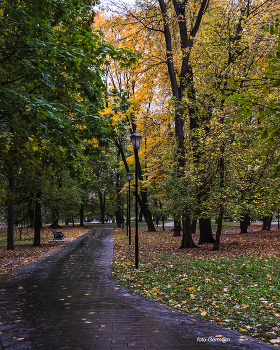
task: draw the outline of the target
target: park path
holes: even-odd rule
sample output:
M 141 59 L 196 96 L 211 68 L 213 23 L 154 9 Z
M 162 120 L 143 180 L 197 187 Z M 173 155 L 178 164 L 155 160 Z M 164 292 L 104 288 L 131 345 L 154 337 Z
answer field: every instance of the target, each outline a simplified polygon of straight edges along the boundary
M 71 243 L 67 244 L 48 255 L 29 265 L 15 270 L 7 277 L 0 279 L 0 297 L 1 307 L 0 330 L 0 349 L 25 350 L 89 350 L 93 349 L 116 350 L 132 349 L 143 350 L 176 350 L 237 349 L 260 350 L 276 349 L 276 347 L 245 337 L 241 334 L 171 309 L 165 306 L 130 293 L 118 286 L 110 277 L 113 249 L 113 229 L 108 227 L 98 227 Z M 222 334 L 223 338 L 215 337 Z

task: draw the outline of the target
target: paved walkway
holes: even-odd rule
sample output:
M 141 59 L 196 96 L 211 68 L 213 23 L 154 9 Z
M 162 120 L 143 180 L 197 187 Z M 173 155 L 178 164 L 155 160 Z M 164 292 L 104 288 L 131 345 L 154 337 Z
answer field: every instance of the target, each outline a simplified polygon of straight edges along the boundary
M 73 242 L 69 242 L 47 256 L 22 268 L 17 269 L 7 277 L 0 279 L 0 300 L 2 308 L 0 322 L 0 349 L 26 350 L 89 350 L 93 349 L 120 350 L 128 349 L 147 350 L 178 350 L 235 349 L 261 350 L 276 349 L 276 347 L 245 337 L 241 334 L 171 309 L 163 305 L 129 293 L 118 286 L 110 277 L 110 270 L 113 248 L 113 228 L 96 228 Z M 223 338 L 215 337 L 222 334 Z

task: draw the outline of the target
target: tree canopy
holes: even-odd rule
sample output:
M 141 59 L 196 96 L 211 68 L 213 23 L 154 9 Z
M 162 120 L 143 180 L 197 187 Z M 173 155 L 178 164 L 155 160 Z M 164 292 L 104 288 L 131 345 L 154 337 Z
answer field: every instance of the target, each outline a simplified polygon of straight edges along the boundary
M 200 243 L 214 242 L 210 217 L 219 221 L 214 249 L 218 249 L 224 215 L 232 216 L 244 222 L 247 216 L 256 217 L 272 214 L 278 207 L 279 137 L 279 24 L 277 17 L 280 13 L 279 3 L 272 1 L 254 0 L 170 1 L 159 0 L 155 2 L 139 1 L 134 5 L 112 13 L 100 10 L 97 17 L 90 1 L 70 1 L 67 5 L 61 1 L 50 0 L 39 4 L 30 0 L 6 1 L 0 3 L 0 67 L 1 71 L 0 100 L 0 161 L 1 181 L 7 181 L 1 192 L 1 198 L 11 205 L 15 179 L 30 175 L 29 185 L 38 203 L 43 178 L 59 187 L 63 176 L 70 177 L 79 183 L 76 194 L 94 189 L 101 206 L 105 203 L 103 184 L 98 187 L 103 175 L 108 179 L 113 172 L 108 198 L 114 198 L 117 216 L 120 208 L 120 193 L 126 184 L 125 173 L 132 172 L 134 160 L 129 135 L 136 131 L 144 136 L 139 158 L 140 195 L 138 199 L 149 226 L 150 232 L 154 230 L 151 211 L 161 215 L 170 215 L 183 221 L 182 247 L 194 247 L 191 234 L 191 219 L 200 218 Z M 106 169 L 100 178 L 100 170 Z
M 52 176 L 66 168 L 76 177 L 83 177 L 83 169 L 87 161 L 87 157 L 98 154 L 98 147 L 110 143 L 113 126 L 111 116 L 98 114 L 104 108 L 104 94 L 105 88 L 102 65 L 108 58 L 120 60 L 124 66 L 131 64 L 137 55 L 125 49 L 116 49 L 105 41 L 101 32 L 93 29 L 95 13 L 92 9 L 93 1 L 71 1 L 67 2 L 51 0 L 39 3 L 31 0 L 20 0 L 18 1 L 2 1 L 0 5 L 0 68 L 1 72 L 0 91 L 1 106 L 0 111 L 0 128 L 1 132 L 0 143 L 0 169 L 2 176 L 9 178 L 10 190 L 1 194 L 11 204 L 11 196 L 14 180 L 21 172 L 39 178 L 47 172 Z M 38 192 L 40 180 L 37 185 L 33 182 L 33 191 Z
M 270 177 L 277 165 L 277 140 L 274 127 L 276 106 L 279 100 L 279 90 L 276 82 L 275 69 L 277 59 L 277 38 L 274 34 L 277 30 L 277 17 L 280 11 L 279 4 L 274 1 L 187 1 L 169 1 L 159 0 L 155 2 L 138 1 L 134 6 L 120 10 L 104 23 L 106 35 L 125 47 L 136 47 L 142 54 L 138 64 L 119 74 L 132 102 L 128 117 L 133 119 L 138 132 L 145 137 L 145 143 L 139 156 L 145 170 L 142 184 L 155 199 L 161 199 L 165 211 L 186 219 L 182 247 L 192 247 L 190 222 L 192 217 L 220 219 L 219 232 L 224 215 L 232 215 L 242 221 L 246 215 L 256 218 L 272 212 L 277 206 L 271 196 L 277 182 Z M 274 147 L 266 136 L 268 132 L 274 130 Z M 211 236 L 203 235 L 202 242 L 211 241 Z M 252 106 L 245 111 L 244 105 Z M 219 240 L 214 248 L 219 248 Z M 273 92 L 269 86 L 274 86 Z

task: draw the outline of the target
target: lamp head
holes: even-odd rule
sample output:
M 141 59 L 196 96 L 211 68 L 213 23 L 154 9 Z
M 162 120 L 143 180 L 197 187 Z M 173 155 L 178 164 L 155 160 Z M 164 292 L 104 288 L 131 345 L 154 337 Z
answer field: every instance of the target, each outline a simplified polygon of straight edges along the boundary
M 130 172 L 128 173 L 127 174 L 127 180 L 130 182 L 132 180 L 133 176 Z
M 130 137 L 133 147 L 134 151 L 135 150 L 140 148 L 141 137 L 142 136 L 136 133 L 133 133 Z

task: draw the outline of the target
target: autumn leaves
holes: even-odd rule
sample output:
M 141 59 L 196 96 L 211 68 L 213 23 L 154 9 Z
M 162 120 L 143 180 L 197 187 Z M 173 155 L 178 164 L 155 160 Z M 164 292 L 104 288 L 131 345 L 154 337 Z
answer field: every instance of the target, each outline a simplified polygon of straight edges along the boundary
M 203 248 L 195 252 L 189 250 L 183 251 L 177 249 L 180 237 L 173 237 L 169 231 L 165 232 L 149 233 L 143 229 L 139 234 L 140 260 L 139 270 L 133 269 L 133 250 L 127 243 L 127 238 L 124 232 L 116 230 L 113 267 L 113 278 L 121 285 L 129 290 L 174 308 L 219 324 L 238 331 L 250 336 L 273 343 L 278 345 L 280 328 L 279 255 L 275 254 L 279 248 L 273 238 L 278 232 L 270 233 L 270 240 L 268 237 L 266 248 L 262 249 L 261 235 L 269 235 L 261 231 L 251 234 L 248 244 L 257 236 L 258 242 L 250 253 L 246 256 L 246 248 L 242 251 L 242 246 L 237 243 L 238 249 L 231 251 L 231 243 L 241 236 L 237 233 L 227 233 L 223 247 L 223 251 L 210 252 Z M 259 252 L 263 250 L 263 255 Z

